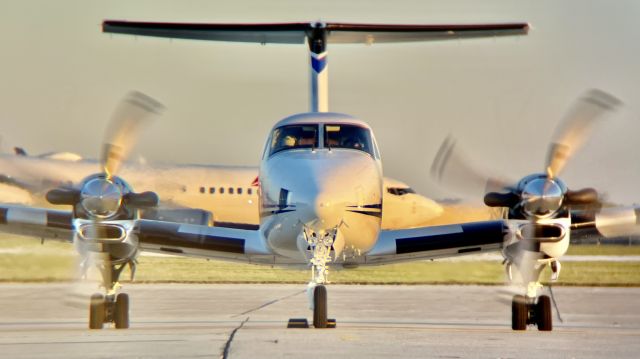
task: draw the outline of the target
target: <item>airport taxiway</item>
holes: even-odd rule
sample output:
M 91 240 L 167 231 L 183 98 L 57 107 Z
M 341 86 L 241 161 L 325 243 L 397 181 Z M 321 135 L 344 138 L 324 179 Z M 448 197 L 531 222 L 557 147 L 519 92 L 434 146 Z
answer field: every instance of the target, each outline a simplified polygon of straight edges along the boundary
M 131 295 L 131 328 L 126 330 L 87 330 L 88 298 L 71 284 L 0 284 L 0 358 L 335 358 L 637 358 L 640 351 L 640 288 L 558 287 L 553 289 L 565 323 L 554 318 L 554 332 L 538 332 L 534 327 L 523 333 L 510 330 L 510 304 L 499 286 L 359 286 L 333 285 L 329 287 L 329 311 L 338 321 L 337 329 L 285 329 L 288 317 L 310 317 L 303 285 L 225 284 L 126 284 L 123 290 Z

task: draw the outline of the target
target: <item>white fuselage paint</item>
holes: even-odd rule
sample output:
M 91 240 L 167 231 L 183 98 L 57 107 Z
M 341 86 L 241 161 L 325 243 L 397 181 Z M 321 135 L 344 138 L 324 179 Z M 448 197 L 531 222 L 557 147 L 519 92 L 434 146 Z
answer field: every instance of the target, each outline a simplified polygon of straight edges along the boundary
M 270 248 L 280 255 L 291 258 L 311 256 L 304 233 L 305 228 L 320 236 L 336 228 L 338 233 L 333 244 L 334 256 L 345 259 L 358 256 L 367 252 L 375 245 L 381 229 L 383 202 L 383 179 L 381 162 L 377 155 L 377 147 L 368 153 L 362 150 L 347 148 L 332 148 L 324 143 L 325 126 L 336 125 L 356 125 L 371 132 L 366 124 L 345 115 L 330 113 L 308 113 L 289 117 L 276 124 L 274 129 L 287 126 L 318 126 L 320 140 L 318 147 L 291 149 L 271 154 L 267 151 L 272 138 L 268 140 L 260 170 L 261 205 L 260 220 L 260 229 Z M 375 140 L 372 136 L 372 143 L 375 148 Z
M 337 245 L 347 253 L 355 254 L 364 253 L 373 247 L 377 239 L 381 226 L 381 211 L 371 211 L 367 206 L 382 204 L 382 177 L 380 163 L 364 152 L 345 149 L 299 149 L 276 154 L 264 162 L 261 168 L 261 230 L 270 247 L 279 254 L 290 258 L 295 256 L 307 247 L 301 234 L 303 224 L 316 232 L 327 231 L 335 227 L 339 228 L 344 242 Z M 287 206 L 280 209 L 278 205 L 280 193 L 283 188 L 289 191 Z M 371 214 L 358 213 L 367 211 Z

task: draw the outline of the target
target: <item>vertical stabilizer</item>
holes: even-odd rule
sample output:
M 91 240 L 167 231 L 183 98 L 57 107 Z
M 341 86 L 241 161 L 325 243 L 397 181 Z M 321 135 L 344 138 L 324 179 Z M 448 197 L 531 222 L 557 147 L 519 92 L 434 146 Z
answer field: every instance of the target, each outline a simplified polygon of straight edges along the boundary
M 328 112 L 328 68 L 326 42 L 326 28 L 325 24 L 319 23 L 315 23 L 307 38 L 310 52 L 310 112 Z

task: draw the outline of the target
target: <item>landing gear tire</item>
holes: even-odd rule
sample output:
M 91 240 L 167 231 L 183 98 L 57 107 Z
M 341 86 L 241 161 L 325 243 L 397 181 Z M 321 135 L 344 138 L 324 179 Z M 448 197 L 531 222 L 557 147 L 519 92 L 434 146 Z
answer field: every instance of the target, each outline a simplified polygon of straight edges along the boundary
M 105 321 L 105 300 L 103 295 L 99 294 L 92 295 L 90 300 L 89 317 L 89 329 L 102 329 Z
M 314 294 L 313 299 L 314 303 L 313 324 L 315 328 L 327 328 L 328 324 L 327 307 L 327 291 L 325 285 L 319 285 L 314 288 Z
M 512 302 L 512 329 L 521 331 L 526 329 L 528 317 L 528 307 L 524 296 L 520 295 L 514 295 Z
M 550 297 L 545 295 L 539 297 L 538 302 L 535 308 L 537 326 L 539 331 L 552 331 L 552 314 Z
M 129 328 L 129 298 L 126 293 L 122 293 L 117 295 L 115 303 L 114 317 L 115 329 L 124 329 Z

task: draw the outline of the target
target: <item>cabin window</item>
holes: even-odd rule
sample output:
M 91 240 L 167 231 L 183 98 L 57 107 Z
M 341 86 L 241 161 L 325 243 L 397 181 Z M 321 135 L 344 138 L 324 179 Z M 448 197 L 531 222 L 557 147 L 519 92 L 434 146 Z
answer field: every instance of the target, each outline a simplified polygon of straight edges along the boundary
M 228 193 L 231 194 L 235 193 L 234 192 L 234 188 L 233 187 L 229 187 L 228 189 Z
M 205 192 L 205 187 L 200 187 L 199 189 L 200 193 L 204 194 Z
M 387 187 L 387 192 L 393 195 L 401 196 L 404 195 L 412 193 L 416 193 L 413 189 L 408 187 L 404 188 L 394 187 L 389 187 L 388 189 Z
M 224 191 L 224 187 L 220 187 L 219 189 L 219 193 L 222 194 L 224 194 L 225 190 Z
M 252 195 L 252 191 L 253 192 L 251 188 L 248 188 L 247 190 L 247 194 L 250 195 Z
M 240 195 L 242 194 L 243 190 L 242 188 L 237 188 L 237 194 Z
M 209 193 L 212 194 L 216 193 L 215 192 L 215 187 L 210 187 L 209 189 Z
M 304 148 L 317 148 L 319 143 L 318 134 L 318 129 L 317 125 L 287 125 L 274 129 L 271 139 L 270 150 L 270 155 L 284 150 Z
M 325 148 L 339 148 L 354 149 L 366 152 L 374 157 L 372 138 L 369 130 L 365 128 L 355 125 L 333 124 L 325 124 L 324 139 Z

